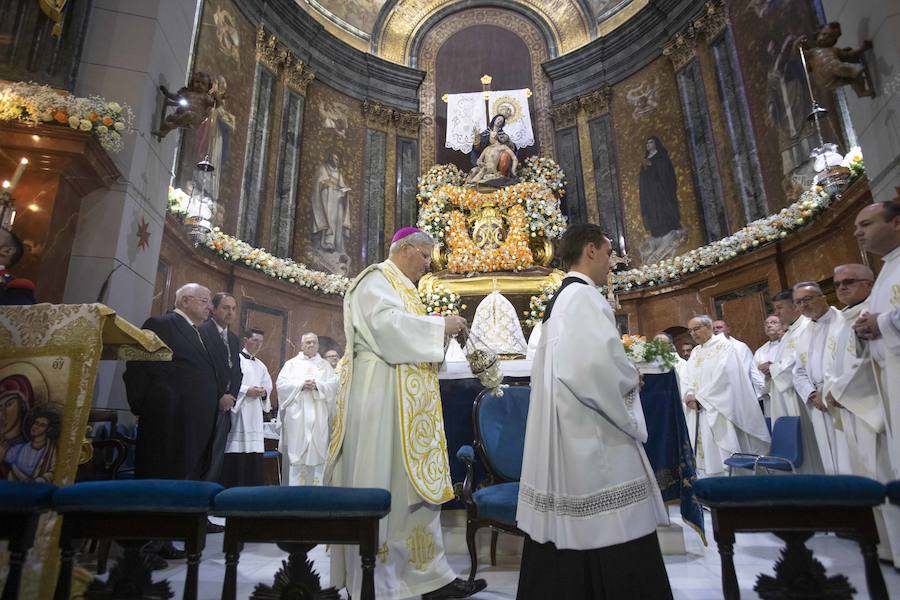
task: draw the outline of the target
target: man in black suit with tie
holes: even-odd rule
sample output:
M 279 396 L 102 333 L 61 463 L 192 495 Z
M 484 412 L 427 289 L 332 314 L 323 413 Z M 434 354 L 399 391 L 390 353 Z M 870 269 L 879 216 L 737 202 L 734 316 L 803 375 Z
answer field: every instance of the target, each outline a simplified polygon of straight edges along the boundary
M 219 292 L 213 296 L 211 302 L 210 317 L 200 327 L 201 335 L 215 361 L 218 384 L 231 398 L 237 398 L 242 379 L 239 357 L 241 348 L 239 337 L 230 330 L 237 313 L 237 304 L 234 296 L 226 292 Z M 227 411 L 219 414 L 216 421 L 215 431 L 210 447 L 210 461 L 207 469 L 202 478 L 209 481 L 218 481 L 224 460 L 225 447 L 231 423 L 230 415 Z
M 173 352 L 172 361 L 128 361 L 123 377 L 129 405 L 139 419 L 135 458 L 135 474 L 136 478 L 187 479 L 201 480 L 209 470 L 212 444 L 218 415 L 230 411 L 235 399 L 228 394 L 220 379 L 215 357 L 202 337 L 199 327 L 207 319 L 211 292 L 200 284 L 188 283 L 176 291 L 175 309 L 161 316 L 148 318 L 142 327 L 154 331 Z M 171 545 L 151 544 L 145 551 L 159 554 L 164 558 L 181 558 L 184 552 L 174 550 Z M 155 567 L 164 567 L 166 563 L 157 561 Z

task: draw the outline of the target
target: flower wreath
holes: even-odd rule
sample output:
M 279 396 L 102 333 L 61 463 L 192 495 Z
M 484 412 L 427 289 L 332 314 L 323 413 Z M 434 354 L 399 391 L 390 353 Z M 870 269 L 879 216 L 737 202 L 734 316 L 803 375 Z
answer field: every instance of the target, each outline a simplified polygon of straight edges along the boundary
M 478 272 L 491 272 L 501 270 L 515 271 L 532 266 L 534 259 L 528 243 L 527 222 L 524 207 L 517 205 L 509 209 L 507 214 L 508 234 L 501 246 L 491 249 L 478 248 L 468 234 L 465 217 L 461 211 L 453 211 L 450 215 L 450 232 L 448 240 L 449 250 L 448 269 L 455 273 Z

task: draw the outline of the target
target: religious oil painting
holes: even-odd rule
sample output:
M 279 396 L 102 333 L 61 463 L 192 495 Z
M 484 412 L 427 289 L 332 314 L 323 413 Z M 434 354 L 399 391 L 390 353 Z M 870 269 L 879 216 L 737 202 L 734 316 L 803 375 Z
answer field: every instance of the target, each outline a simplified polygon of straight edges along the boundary
M 50 483 L 57 483 L 55 475 L 61 434 L 63 427 L 64 406 L 68 393 L 70 362 L 68 358 L 51 356 L 21 360 L 0 360 L 0 479 L 11 481 L 28 481 Z
M 661 57 L 637 74 L 625 80 L 614 89 L 611 110 L 613 119 L 624 212 L 626 248 L 634 264 L 651 264 L 687 251 L 704 244 L 704 235 L 693 183 L 691 161 L 685 138 L 684 125 L 678 90 L 669 60 Z
M 299 224 L 294 233 L 294 257 L 317 268 L 333 273 L 352 275 L 359 259 L 359 236 L 353 233 L 360 231 L 360 206 L 362 190 L 362 166 L 365 142 L 365 128 L 359 103 L 313 81 L 309 88 L 306 100 L 306 115 L 302 150 L 297 211 Z

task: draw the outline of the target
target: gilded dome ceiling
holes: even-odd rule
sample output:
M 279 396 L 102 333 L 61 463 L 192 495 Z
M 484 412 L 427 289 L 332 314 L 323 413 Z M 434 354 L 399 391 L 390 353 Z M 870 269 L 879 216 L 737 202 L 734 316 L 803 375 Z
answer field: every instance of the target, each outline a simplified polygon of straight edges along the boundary
M 549 37 L 548 42 L 558 56 L 580 47 L 619 25 L 648 3 L 648 0 L 486 0 L 482 2 L 467 0 L 295 0 L 300 7 L 305 10 L 327 29 L 352 46 L 397 63 L 409 64 L 413 40 L 442 17 L 462 9 L 482 5 L 511 8 L 533 19 Z

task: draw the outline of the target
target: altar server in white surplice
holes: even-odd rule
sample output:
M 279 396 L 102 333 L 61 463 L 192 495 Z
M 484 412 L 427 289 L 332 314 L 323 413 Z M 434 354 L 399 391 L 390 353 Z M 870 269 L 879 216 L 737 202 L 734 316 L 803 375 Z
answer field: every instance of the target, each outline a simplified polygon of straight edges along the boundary
M 856 218 L 856 236 L 865 250 L 882 257 L 883 265 L 874 285 L 868 301 L 868 308 L 853 325 L 858 338 L 868 343 L 881 392 L 893 479 L 900 478 L 900 189 L 898 196 L 890 202 L 875 203 L 862 209 Z M 885 523 L 890 539 L 895 569 L 900 567 L 900 508 L 887 504 L 883 506 Z
M 517 596 L 517 600 L 583 600 L 629 598 L 671 598 L 671 592 L 657 537 L 656 527 L 669 521 L 652 468 L 642 447 L 648 436 L 639 397 L 639 373 L 626 357 L 615 323 L 613 311 L 594 283 L 606 281 L 609 265 L 610 243 L 596 224 L 581 224 L 568 227 L 560 243 L 560 260 L 569 271 L 545 311 L 541 337 L 531 372 L 532 388 L 525 439 L 517 513 L 518 527 L 526 532 Z
M 264 413 L 271 410 L 270 394 L 273 388 L 272 381 L 266 365 L 256 357 L 264 342 L 264 333 L 258 329 L 248 329 L 243 336 L 243 348 L 240 353 L 240 366 L 243 376 L 235 404 L 231 409 L 231 427 L 227 436 L 224 459 L 220 482 L 227 487 L 264 485 L 264 435 L 263 431 Z
M 770 372 L 770 366 L 777 355 L 777 351 L 784 332 L 781 322 L 777 315 L 769 315 L 764 322 L 764 332 L 769 340 L 757 349 L 753 357 L 754 362 L 764 378 L 762 401 L 762 407 L 765 416 L 771 416 L 771 392 L 772 384 Z
M 840 312 L 837 308 L 829 306 L 821 288 L 814 282 L 802 282 L 795 285 L 793 291 L 794 302 L 811 322 L 808 327 L 807 344 L 801 349 L 793 371 L 794 386 L 799 396 L 804 402 L 812 424 L 825 474 L 836 474 L 848 468 L 848 450 L 843 432 L 835 429 L 834 422 L 826 407 L 822 393 L 822 387 L 824 382 L 823 361 L 829 327 L 840 318 Z
M 785 416 L 800 416 L 804 460 L 802 465 L 796 470 L 800 473 L 821 475 L 824 471 L 812 422 L 803 400 L 801 400 L 794 386 L 793 371 L 801 355 L 808 346 L 808 340 L 810 320 L 801 313 L 799 307 L 793 302 L 793 289 L 780 292 L 774 296 L 772 300 L 774 311 L 786 329 L 769 369 L 772 384 L 770 396 L 771 418 L 773 427 L 778 418 Z
M 287 485 L 322 485 L 329 440 L 329 423 L 333 410 L 337 386 L 337 377 L 329 362 L 318 354 L 318 336 L 312 332 L 303 334 L 300 344 L 301 353 L 286 362 L 277 379 L 281 433 L 279 449 L 282 455 L 282 482 Z
M 682 384 L 683 399 L 688 409 L 688 430 L 695 448 L 698 476 L 704 477 L 722 475 L 727 471 L 723 461 L 736 453 L 765 454 L 769 446 L 770 438 L 755 390 L 734 344 L 722 334 L 713 334 L 712 321 L 707 315 L 700 315 L 688 321 L 688 329 L 697 346 L 693 350 L 683 373 Z
M 381 488 L 391 491 L 391 512 L 379 522 L 379 551 L 375 566 L 375 592 L 380 600 L 408 598 L 421 595 L 424 600 L 467 597 L 486 587 L 484 580 L 466 581 L 457 578 L 446 558 L 440 523 L 440 505 L 453 498 L 436 366 L 444 360 L 447 336 L 464 331 L 467 322 L 459 316 L 428 316 L 414 284 L 429 268 L 433 242 L 428 234 L 415 228 L 402 228 L 393 237 L 387 261 L 367 267 L 351 284 L 344 299 L 344 330 L 347 343 L 346 352 L 338 368 L 340 381 L 325 483 L 337 486 Z M 335 587 L 346 587 L 353 598 L 360 598 L 361 566 L 358 546 L 332 546 L 331 578 Z

